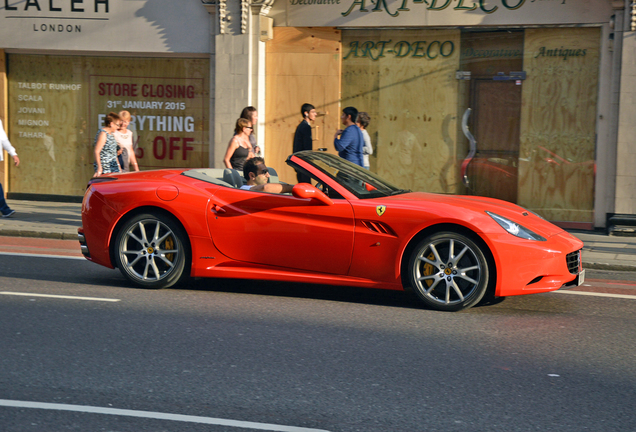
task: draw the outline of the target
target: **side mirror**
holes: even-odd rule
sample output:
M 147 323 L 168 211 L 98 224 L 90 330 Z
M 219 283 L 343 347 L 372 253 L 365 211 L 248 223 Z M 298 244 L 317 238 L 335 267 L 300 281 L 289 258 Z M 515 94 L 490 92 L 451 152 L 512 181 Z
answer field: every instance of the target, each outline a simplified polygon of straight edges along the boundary
M 333 205 L 333 201 L 326 195 L 321 191 L 316 188 L 310 184 L 306 183 L 299 183 L 294 186 L 292 190 L 292 195 L 297 198 L 312 199 L 317 200 L 327 205 Z

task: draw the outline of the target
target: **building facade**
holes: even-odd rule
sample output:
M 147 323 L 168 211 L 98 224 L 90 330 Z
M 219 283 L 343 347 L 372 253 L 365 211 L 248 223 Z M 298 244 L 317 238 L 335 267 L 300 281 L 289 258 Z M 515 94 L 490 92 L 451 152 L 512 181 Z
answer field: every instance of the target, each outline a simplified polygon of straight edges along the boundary
M 294 130 L 301 119 L 299 108 L 305 101 L 315 105 L 320 115 L 313 126 L 314 147 L 333 152 L 333 138 L 342 108 L 352 106 L 371 115 L 369 129 L 375 150 L 371 158 L 371 169 L 400 187 L 440 193 L 486 195 L 517 203 L 565 227 L 588 229 L 606 227 L 608 214 L 636 215 L 636 6 L 627 1 L 589 0 L 574 2 L 543 0 L 376 0 L 203 0 L 171 1 L 75 0 L 6 1 L 0 12 L 1 95 L 0 114 L 24 163 L 16 170 L 5 165 L 5 184 L 10 194 L 80 196 L 92 171 L 92 145 L 100 120 L 107 112 L 125 109 L 133 113 L 141 168 L 220 166 L 241 108 L 253 104 L 260 113 L 255 132 L 268 164 L 276 168 L 282 179 L 293 183 L 296 175 L 283 163 L 291 151 Z
M 195 167 L 209 165 L 210 18 L 200 2 L 93 0 L 34 0 L 24 1 L 4 0 L 0 12 L 0 64 L 2 93 L 0 111 L 10 139 L 22 161 L 17 169 L 4 165 L 8 194 L 71 197 L 82 196 L 88 179 L 93 175 L 93 147 L 96 134 L 107 113 L 128 110 L 132 115 L 139 162 L 145 169 L 188 166 Z

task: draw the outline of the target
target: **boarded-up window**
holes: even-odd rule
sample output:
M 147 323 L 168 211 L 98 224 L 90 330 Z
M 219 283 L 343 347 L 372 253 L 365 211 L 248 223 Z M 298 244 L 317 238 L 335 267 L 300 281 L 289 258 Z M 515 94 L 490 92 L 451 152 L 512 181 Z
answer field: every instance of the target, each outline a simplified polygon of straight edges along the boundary
M 12 192 L 77 196 L 83 195 L 88 180 L 92 177 L 94 157 L 93 147 L 96 134 L 104 116 L 110 112 L 129 111 L 134 117 L 129 129 L 134 129 L 138 144 L 137 157 L 141 169 L 184 167 L 207 167 L 208 161 L 209 59 L 156 59 L 29 55 L 9 55 L 9 102 L 10 140 L 17 150 L 23 162 L 18 170 L 13 170 L 10 179 Z
M 519 204 L 533 210 L 552 221 L 593 222 L 596 120 L 599 64 L 600 30 L 596 28 L 565 28 L 561 29 L 529 29 L 525 31 L 524 67 L 528 75 L 523 87 L 522 101 L 518 197 Z
M 397 186 L 417 191 L 457 193 L 461 184 L 458 173 L 457 124 L 458 84 L 454 74 L 459 68 L 460 30 L 375 30 L 343 30 L 342 106 L 352 106 L 369 113 L 371 120 L 368 130 L 375 149 L 370 168 Z

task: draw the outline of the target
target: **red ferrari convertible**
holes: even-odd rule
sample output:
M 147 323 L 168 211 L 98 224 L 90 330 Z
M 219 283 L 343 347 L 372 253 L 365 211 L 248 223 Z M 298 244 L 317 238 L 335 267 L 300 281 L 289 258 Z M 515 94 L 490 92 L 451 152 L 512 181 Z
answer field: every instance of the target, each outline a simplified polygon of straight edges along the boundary
M 235 278 L 301 282 L 414 291 L 426 305 L 437 310 L 454 311 L 470 308 L 485 298 L 547 292 L 581 284 L 584 277 L 581 261 L 582 242 L 535 214 L 511 203 L 483 197 L 453 196 L 403 190 L 393 186 L 374 174 L 332 154 L 308 151 L 292 154 L 286 163 L 311 177 L 312 183 L 295 184 L 292 194 L 274 194 L 240 189 L 243 180 L 237 171 L 226 169 L 178 169 L 107 175 L 90 180 L 83 202 L 79 239 L 83 253 L 89 261 L 111 268 L 117 267 L 128 280 L 143 288 L 164 288 L 172 286 L 188 277 Z

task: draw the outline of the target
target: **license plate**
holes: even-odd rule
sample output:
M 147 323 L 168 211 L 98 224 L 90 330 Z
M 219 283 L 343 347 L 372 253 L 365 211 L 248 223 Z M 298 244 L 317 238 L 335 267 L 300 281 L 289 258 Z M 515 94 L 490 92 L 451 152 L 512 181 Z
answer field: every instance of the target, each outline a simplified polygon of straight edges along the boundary
M 576 282 L 576 286 L 579 286 L 584 283 L 585 277 L 585 269 L 584 269 L 577 275 Z

